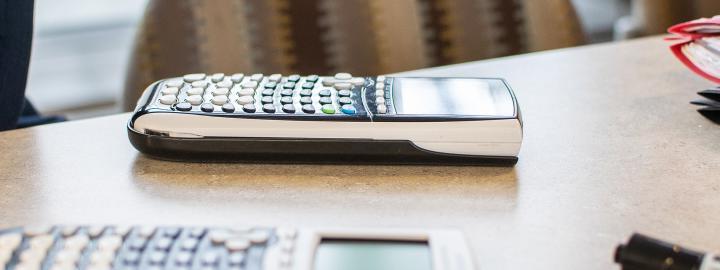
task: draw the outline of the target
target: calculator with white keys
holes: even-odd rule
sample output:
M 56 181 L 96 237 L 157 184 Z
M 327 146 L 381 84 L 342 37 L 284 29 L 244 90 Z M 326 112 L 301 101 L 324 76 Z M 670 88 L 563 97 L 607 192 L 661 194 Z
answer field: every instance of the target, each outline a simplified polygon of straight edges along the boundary
M 492 78 L 422 77 L 403 77 L 385 76 L 357 77 L 347 73 L 339 73 L 333 76 L 264 74 L 209 74 L 197 73 L 161 80 L 151 85 L 144 91 L 128 124 L 129 138 L 134 147 L 149 156 L 173 160 L 308 163 L 453 164 L 511 165 L 516 163 L 522 140 L 522 119 L 515 95 L 504 80 Z
M 77 269 L 98 270 L 158 270 L 162 269 L 183 270 L 199 269 L 204 270 L 359 270 L 365 269 L 384 270 L 473 270 L 474 266 L 462 233 L 452 230 L 387 229 L 347 228 L 312 228 L 227 226 L 223 227 L 179 226 L 86 226 L 63 225 L 50 227 L 30 226 L 0 230 L 0 269 L 17 270 L 73 270 Z

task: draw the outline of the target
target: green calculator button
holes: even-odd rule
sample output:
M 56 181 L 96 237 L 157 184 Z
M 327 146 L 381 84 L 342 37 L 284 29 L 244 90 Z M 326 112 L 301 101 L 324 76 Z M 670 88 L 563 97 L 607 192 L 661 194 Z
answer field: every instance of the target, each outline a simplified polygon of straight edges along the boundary
M 331 104 L 324 104 L 321 109 L 323 113 L 328 114 L 335 114 L 335 109 L 333 105 Z

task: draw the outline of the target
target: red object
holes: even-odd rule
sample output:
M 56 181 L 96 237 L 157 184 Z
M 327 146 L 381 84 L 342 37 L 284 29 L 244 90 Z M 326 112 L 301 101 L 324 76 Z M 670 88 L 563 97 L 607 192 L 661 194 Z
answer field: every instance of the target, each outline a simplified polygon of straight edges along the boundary
M 668 28 L 668 32 L 676 36 L 670 37 L 665 39 L 669 41 L 677 41 L 676 43 L 670 46 L 670 48 L 674 55 L 685 65 L 694 72 L 699 75 L 716 83 L 720 83 L 720 78 L 714 76 L 705 72 L 697 66 L 682 52 L 682 48 L 688 44 L 705 37 L 720 36 L 720 31 L 713 33 L 702 33 L 703 26 L 715 28 L 720 27 L 720 16 L 716 16 L 712 18 L 704 18 L 678 24 L 675 25 Z

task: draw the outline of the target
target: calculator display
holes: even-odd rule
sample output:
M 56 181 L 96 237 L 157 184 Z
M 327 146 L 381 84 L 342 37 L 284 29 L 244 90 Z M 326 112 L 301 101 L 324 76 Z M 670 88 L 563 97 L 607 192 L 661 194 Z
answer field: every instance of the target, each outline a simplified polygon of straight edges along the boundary
M 511 93 L 502 80 L 490 79 L 444 78 L 395 78 L 393 86 L 393 101 L 397 114 L 406 115 L 467 115 L 513 117 L 515 112 Z
M 389 270 L 432 270 L 431 254 L 428 242 L 397 241 L 355 240 L 334 240 L 322 240 L 317 250 L 314 270 Z

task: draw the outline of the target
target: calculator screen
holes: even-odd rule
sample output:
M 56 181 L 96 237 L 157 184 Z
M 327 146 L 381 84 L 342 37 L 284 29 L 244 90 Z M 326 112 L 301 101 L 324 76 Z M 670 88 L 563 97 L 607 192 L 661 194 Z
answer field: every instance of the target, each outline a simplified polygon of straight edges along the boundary
M 393 85 L 393 104 L 397 114 L 414 115 L 467 115 L 490 116 L 513 117 L 515 113 L 511 94 L 502 80 L 492 79 L 448 78 L 403 78 L 395 77 Z
M 431 270 L 432 266 L 430 249 L 427 242 L 397 241 L 390 241 L 333 239 L 329 240 L 323 239 L 318 248 L 315 257 L 315 265 L 314 270 Z

